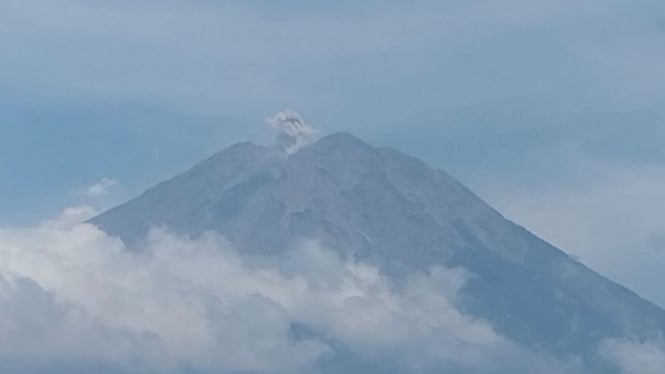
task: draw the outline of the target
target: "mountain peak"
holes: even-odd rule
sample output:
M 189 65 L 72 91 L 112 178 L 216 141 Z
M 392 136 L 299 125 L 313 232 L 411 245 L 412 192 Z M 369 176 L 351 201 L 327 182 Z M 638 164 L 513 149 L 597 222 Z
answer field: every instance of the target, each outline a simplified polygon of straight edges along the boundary
M 346 143 L 362 144 L 369 147 L 369 145 L 361 139 L 350 133 L 342 131 L 343 132 L 338 132 L 327 135 L 322 138 L 317 142 L 322 143 L 335 143 L 339 144 Z
M 309 158 L 325 159 L 329 162 L 341 164 L 348 163 L 363 163 L 372 158 L 378 160 L 380 157 L 376 149 L 361 139 L 347 132 L 338 132 L 324 137 L 302 150 L 303 151 L 299 158 Z

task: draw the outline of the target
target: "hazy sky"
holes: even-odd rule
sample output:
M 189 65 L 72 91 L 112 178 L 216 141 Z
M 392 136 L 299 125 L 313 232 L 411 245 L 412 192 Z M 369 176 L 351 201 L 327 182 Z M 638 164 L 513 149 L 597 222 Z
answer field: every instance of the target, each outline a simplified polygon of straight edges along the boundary
M 372 143 L 391 146 L 420 157 L 458 177 L 505 214 L 604 273 L 665 306 L 664 274 L 665 260 L 665 146 L 665 3 L 661 0 L 352 1 L 318 2 L 296 1 L 130 0 L 0 0 L 0 224 L 21 224 L 44 220 L 66 206 L 91 201 L 102 208 L 130 197 L 156 181 L 169 177 L 217 150 L 242 139 L 268 143 L 274 135 L 264 119 L 285 108 L 294 108 L 324 133 L 348 130 Z M 111 193 L 88 189 L 103 178 Z

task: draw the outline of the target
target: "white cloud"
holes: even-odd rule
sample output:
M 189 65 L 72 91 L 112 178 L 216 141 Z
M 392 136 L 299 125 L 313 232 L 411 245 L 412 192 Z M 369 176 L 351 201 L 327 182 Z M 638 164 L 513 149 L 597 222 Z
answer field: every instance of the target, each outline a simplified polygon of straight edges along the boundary
M 104 177 L 98 182 L 86 188 L 82 193 L 89 198 L 98 199 L 106 196 L 110 193 L 112 188 L 118 185 L 118 181 L 108 178 Z
M 665 369 L 665 346 L 662 341 L 646 341 L 642 342 L 616 339 L 608 339 L 601 344 L 600 351 L 602 355 L 615 364 L 622 374 L 662 374 Z
M 469 275 L 461 269 L 433 268 L 427 272 L 412 274 L 403 282 L 394 282 L 381 275 L 377 268 L 360 263 L 348 263 L 309 241 L 282 258 L 240 256 L 223 238 L 211 233 L 193 241 L 162 230 L 153 230 L 142 253 L 129 252 L 118 238 L 110 237 L 92 225 L 73 222 L 69 213 L 33 228 L 8 228 L 0 230 L 0 371 L 36 371 L 66 364 L 69 369 L 91 364 L 97 372 L 106 368 L 153 372 L 181 371 L 186 368 L 199 372 L 316 372 L 319 364 L 335 356 L 335 346 L 341 344 L 366 362 L 388 362 L 400 371 L 425 371 L 450 365 L 483 371 L 495 365 L 513 365 L 518 361 L 523 368 L 550 368 L 551 361 L 535 357 L 498 335 L 488 323 L 466 316 L 456 309 L 456 297 Z M 296 333 L 295 325 L 309 333 Z M 88 207 L 68 212 L 88 212 Z

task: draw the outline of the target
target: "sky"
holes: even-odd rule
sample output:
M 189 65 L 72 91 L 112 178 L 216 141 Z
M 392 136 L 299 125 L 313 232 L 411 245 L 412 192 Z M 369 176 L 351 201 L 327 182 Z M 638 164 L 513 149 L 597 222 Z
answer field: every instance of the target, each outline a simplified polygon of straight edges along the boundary
M 348 130 L 373 144 L 396 147 L 454 175 L 507 216 L 580 259 L 584 263 L 664 307 L 665 227 L 665 71 L 665 5 L 661 0 L 433 1 L 307 1 L 119 0 L 0 0 L 0 225 L 31 225 L 55 216 L 63 207 L 86 203 L 102 210 L 136 195 L 149 186 L 183 170 L 216 151 L 238 141 L 271 142 L 274 134 L 265 119 L 286 108 L 296 110 L 323 134 Z

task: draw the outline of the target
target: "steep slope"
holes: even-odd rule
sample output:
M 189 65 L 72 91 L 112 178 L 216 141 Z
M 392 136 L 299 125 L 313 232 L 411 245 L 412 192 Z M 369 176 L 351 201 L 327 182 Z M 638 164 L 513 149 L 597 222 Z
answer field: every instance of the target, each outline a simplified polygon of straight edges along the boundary
M 557 249 L 506 219 L 451 177 L 395 150 L 372 147 L 351 135 L 342 133 L 329 136 L 290 155 L 277 150 L 245 143 L 226 149 L 178 177 L 152 188 L 136 199 L 96 217 L 92 222 L 129 243 L 137 243 L 152 225 L 163 225 L 183 234 L 196 235 L 209 230 L 219 231 L 240 249 L 248 252 L 266 254 L 280 253 L 303 238 L 315 239 L 347 256 L 376 264 L 388 275 L 397 278 L 410 271 L 438 264 L 463 267 L 474 275 L 464 288 L 463 311 L 491 322 L 499 332 L 528 347 L 561 355 L 574 354 L 584 356 L 593 369 L 603 373 L 602 363 L 594 359 L 598 344 L 603 338 L 628 336 L 646 338 L 665 331 L 665 312 L 626 289 L 596 274 Z

